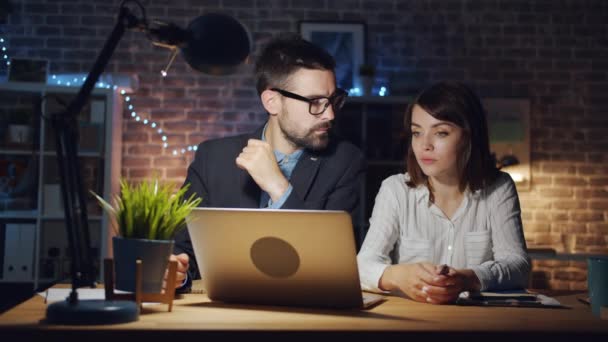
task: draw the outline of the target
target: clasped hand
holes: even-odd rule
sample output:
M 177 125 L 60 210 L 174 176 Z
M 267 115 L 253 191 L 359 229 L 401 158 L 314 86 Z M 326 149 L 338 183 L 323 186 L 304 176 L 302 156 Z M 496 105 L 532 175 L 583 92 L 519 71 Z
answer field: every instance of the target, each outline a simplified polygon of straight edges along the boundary
M 261 189 L 268 193 L 273 201 L 278 200 L 288 188 L 289 184 L 287 180 L 280 171 L 272 148 L 268 142 L 255 139 L 249 139 L 247 144 L 236 159 L 236 165 L 240 168 L 246 170 Z
M 449 267 L 447 274 L 440 274 L 442 266 L 429 263 L 415 263 L 411 264 L 402 264 L 392 265 L 387 268 L 381 278 L 379 284 L 381 289 L 390 291 L 397 290 L 402 292 L 413 300 L 435 304 L 444 304 L 454 302 L 462 291 L 473 290 L 475 286 L 470 286 L 478 279 L 471 270 L 459 270 Z

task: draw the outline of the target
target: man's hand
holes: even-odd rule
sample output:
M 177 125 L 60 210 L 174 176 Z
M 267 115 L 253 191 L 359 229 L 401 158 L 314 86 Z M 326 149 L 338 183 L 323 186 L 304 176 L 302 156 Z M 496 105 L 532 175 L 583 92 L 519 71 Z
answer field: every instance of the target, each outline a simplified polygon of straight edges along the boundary
M 186 278 L 189 265 L 189 258 L 187 254 L 183 253 L 176 255 L 170 255 L 169 261 L 177 261 L 176 280 L 174 284 L 175 288 L 181 287 Z M 168 277 L 168 270 L 165 271 L 164 284 Z
M 247 171 L 262 190 L 268 193 L 270 197 L 273 201 L 277 201 L 289 187 L 289 183 L 279 169 L 272 147 L 267 142 L 255 139 L 249 139 L 247 144 L 236 159 L 236 163 L 238 167 Z

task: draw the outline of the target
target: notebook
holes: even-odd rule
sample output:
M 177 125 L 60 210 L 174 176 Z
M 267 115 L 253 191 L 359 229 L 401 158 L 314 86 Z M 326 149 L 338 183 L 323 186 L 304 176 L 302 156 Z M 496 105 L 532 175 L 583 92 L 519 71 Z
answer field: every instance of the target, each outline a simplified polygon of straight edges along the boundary
M 364 298 L 360 285 L 356 259 L 356 249 L 351 217 L 346 211 L 283 210 L 253 209 L 195 208 L 187 218 L 188 229 L 205 288 L 210 300 L 237 303 L 328 308 L 365 308 L 382 301 L 382 296 L 366 293 Z

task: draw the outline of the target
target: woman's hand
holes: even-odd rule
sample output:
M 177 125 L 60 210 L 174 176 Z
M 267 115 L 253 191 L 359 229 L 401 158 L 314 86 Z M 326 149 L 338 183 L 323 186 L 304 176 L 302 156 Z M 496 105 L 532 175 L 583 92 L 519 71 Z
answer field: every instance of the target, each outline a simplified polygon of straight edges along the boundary
M 479 290 L 480 284 L 478 279 L 472 270 L 465 269 L 459 270 L 450 267 L 447 272 L 442 272 L 442 266 L 429 263 L 416 263 L 414 264 L 402 264 L 392 265 L 387 268 L 381 278 L 379 283 L 379 287 L 384 290 L 399 290 L 412 299 L 417 301 L 438 304 L 445 304 L 454 302 L 458 297 L 459 293 L 470 290 L 475 291 Z
M 437 276 L 436 271 L 436 266 L 430 263 L 414 263 L 410 264 L 400 264 L 392 265 L 386 268 L 379 282 L 379 289 L 391 291 L 397 290 L 400 291 L 412 299 L 421 302 L 426 302 L 428 295 L 423 292 L 423 288 L 430 286 L 436 286 L 433 280 Z

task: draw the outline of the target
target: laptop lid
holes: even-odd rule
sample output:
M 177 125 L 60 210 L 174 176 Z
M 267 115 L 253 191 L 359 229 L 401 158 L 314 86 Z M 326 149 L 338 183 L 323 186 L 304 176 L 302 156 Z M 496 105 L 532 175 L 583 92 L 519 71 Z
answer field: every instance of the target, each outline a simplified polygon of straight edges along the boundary
M 356 250 L 351 218 L 347 212 L 339 211 L 279 210 L 208 208 L 195 208 L 188 218 L 188 229 L 206 290 L 210 299 L 228 302 L 298 306 L 344 308 L 361 308 L 363 304 L 356 259 Z

